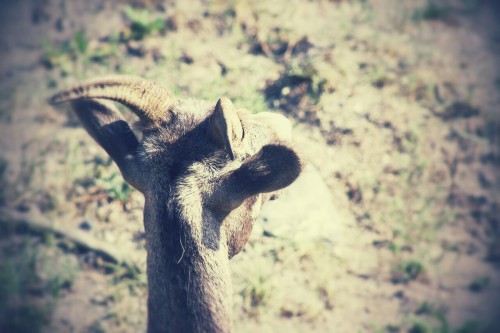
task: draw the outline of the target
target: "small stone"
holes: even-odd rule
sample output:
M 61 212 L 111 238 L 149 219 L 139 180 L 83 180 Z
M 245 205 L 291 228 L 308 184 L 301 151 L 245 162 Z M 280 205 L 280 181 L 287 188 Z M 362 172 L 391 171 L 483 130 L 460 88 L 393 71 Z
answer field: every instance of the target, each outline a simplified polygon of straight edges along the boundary
M 87 220 L 82 221 L 79 225 L 79 228 L 86 231 L 90 231 L 92 229 L 92 225 L 93 225 L 91 221 Z

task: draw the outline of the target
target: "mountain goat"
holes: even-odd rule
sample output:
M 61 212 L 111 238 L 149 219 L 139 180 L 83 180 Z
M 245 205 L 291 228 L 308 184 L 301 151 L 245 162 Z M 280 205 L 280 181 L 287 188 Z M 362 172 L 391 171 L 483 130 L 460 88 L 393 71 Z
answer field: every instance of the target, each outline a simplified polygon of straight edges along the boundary
M 254 220 L 262 204 L 272 193 L 289 185 L 300 175 L 302 163 L 297 153 L 290 145 L 291 127 L 287 119 L 281 115 L 265 112 L 254 114 L 236 110 L 230 100 L 223 97 L 213 104 L 195 100 L 178 100 L 163 87 L 140 78 L 127 76 L 113 76 L 87 82 L 56 94 L 48 100 L 52 104 L 68 102 L 87 131 L 104 149 L 119 167 L 124 179 L 145 196 L 144 219 L 147 247 L 148 303 L 148 332 L 231 332 L 232 289 L 230 278 L 229 259 L 241 251 L 250 236 Z M 126 106 L 138 116 L 139 121 L 135 126 L 142 135 L 139 140 L 125 119 L 110 101 L 118 102 Z

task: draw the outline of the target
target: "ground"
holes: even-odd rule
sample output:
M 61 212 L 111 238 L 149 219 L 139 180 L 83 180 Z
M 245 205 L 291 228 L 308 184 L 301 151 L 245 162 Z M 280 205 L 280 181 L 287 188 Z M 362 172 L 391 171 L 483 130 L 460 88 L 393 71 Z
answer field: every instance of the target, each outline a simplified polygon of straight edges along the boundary
M 0 332 L 141 332 L 145 327 L 147 293 L 141 195 L 124 183 L 115 165 L 84 131 L 69 110 L 50 107 L 45 100 L 51 93 L 81 80 L 114 73 L 135 74 L 159 82 L 181 98 L 192 97 L 214 101 L 220 96 L 230 97 L 236 106 L 256 112 L 271 110 L 288 116 L 294 124 L 294 141 L 307 163 L 302 177 L 277 200 L 265 205 L 247 247 L 230 262 L 234 288 L 234 324 L 236 332 L 498 332 L 500 328 L 500 210 L 499 186 L 500 86 L 498 4 L 494 1 L 469 0 L 203 1 L 101 1 L 28 0 L 21 2 L 0 2 Z

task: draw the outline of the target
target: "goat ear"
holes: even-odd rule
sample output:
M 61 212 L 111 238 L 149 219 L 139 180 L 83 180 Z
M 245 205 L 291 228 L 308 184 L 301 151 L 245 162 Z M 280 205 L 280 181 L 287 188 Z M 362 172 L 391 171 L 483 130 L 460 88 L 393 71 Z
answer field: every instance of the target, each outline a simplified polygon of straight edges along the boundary
M 214 207 L 219 207 L 226 211 L 230 211 L 241 205 L 245 200 L 254 195 L 261 193 L 273 192 L 288 186 L 297 179 L 300 174 L 302 167 L 301 161 L 295 151 L 290 148 L 283 145 L 267 145 L 262 148 L 260 152 L 248 160 L 243 163 L 241 167 L 234 171 L 223 181 L 221 185 L 215 192 L 212 198 Z
M 235 157 L 235 145 L 243 139 L 243 128 L 239 117 L 232 103 L 228 98 L 222 97 L 218 101 L 215 107 L 214 112 L 211 116 L 209 122 L 209 128 L 210 134 L 220 145 L 225 147 L 226 150 L 233 160 Z
M 88 99 L 72 100 L 71 105 L 75 113 L 86 130 L 92 137 L 108 154 L 115 162 L 118 166 L 125 180 L 135 187 L 140 189 L 139 178 L 136 171 L 137 169 L 135 156 L 138 145 L 138 140 L 125 119 L 111 102 Z

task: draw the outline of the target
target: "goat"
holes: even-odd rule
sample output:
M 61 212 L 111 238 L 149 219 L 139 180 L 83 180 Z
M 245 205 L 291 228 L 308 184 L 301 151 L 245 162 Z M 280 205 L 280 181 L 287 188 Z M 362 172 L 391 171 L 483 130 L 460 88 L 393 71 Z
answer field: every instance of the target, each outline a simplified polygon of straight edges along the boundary
M 145 196 L 144 221 L 147 249 L 148 303 L 148 317 L 147 332 L 231 332 L 232 290 L 228 260 L 241 251 L 249 238 L 255 218 L 263 202 L 275 192 L 291 184 L 300 174 L 303 165 L 297 153 L 290 145 L 291 125 L 284 116 L 267 112 L 253 114 L 235 109 L 231 101 L 223 97 L 214 104 L 193 99 L 177 100 L 168 90 L 157 84 L 137 77 L 117 75 L 90 81 L 60 92 L 48 99 L 50 104 L 69 102 L 85 129 L 109 155 L 119 168 L 124 179 Z M 122 103 L 140 119 L 135 126 L 142 135 L 140 142 L 129 124 L 111 101 Z

